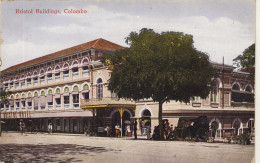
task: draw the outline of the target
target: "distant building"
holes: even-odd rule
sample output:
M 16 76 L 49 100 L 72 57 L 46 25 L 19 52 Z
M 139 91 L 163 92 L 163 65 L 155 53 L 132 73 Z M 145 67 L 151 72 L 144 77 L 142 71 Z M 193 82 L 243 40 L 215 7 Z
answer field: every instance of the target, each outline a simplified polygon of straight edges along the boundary
M 137 101 L 118 99 L 114 93 L 110 92 L 107 88 L 111 72 L 106 66 L 99 61 L 100 57 L 108 53 L 113 53 L 117 50 L 123 49 L 123 47 L 103 39 L 99 39 L 66 49 L 41 57 L 7 68 L 1 72 L 2 87 L 11 91 L 10 101 L 10 105 L 3 105 L 1 117 L 5 123 L 2 130 L 17 130 L 21 120 L 23 120 L 27 126 L 34 126 L 40 131 L 47 132 L 49 123 L 53 124 L 53 132 L 78 133 L 88 132 L 94 135 L 105 135 L 104 128 L 110 126 L 113 135 L 115 132 L 115 124 L 122 124 L 122 131 L 124 131 L 133 122 L 133 118 L 138 118 L 140 133 L 145 134 L 147 123 L 153 127 L 158 125 L 158 104 L 149 99 L 145 99 Z M 179 118 L 183 118 L 191 120 L 199 116 L 207 116 L 210 127 L 210 136 L 222 138 L 226 136 L 238 135 L 246 131 L 254 132 L 254 81 L 250 80 L 249 73 L 236 71 L 234 67 L 215 63 L 211 65 L 219 71 L 219 77 L 212 79 L 213 87 L 207 99 L 200 99 L 200 97 L 194 97 L 188 104 L 173 101 L 163 104 L 163 118 L 167 119 L 176 126 Z M 224 93 L 224 108 L 222 108 L 222 96 Z M 224 68 L 224 78 L 222 81 L 222 71 Z M 123 136 L 128 133 L 122 132 Z

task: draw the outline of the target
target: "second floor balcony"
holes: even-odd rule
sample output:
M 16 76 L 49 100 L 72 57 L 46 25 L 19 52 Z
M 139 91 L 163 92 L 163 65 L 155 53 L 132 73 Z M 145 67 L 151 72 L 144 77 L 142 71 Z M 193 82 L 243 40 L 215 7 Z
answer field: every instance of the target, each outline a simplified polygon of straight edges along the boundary
M 250 108 L 255 108 L 255 103 L 251 102 L 237 102 L 231 101 L 231 105 L 233 108 L 237 107 Z
M 105 106 L 103 107 L 110 106 L 128 106 L 132 107 L 135 106 L 135 102 L 134 100 L 130 100 L 114 98 L 109 97 L 105 97 L 103 98 L 87 99 L 81 99 L 80 104 L 81 102 L 81 108 L 86 108 L 94 106 Z

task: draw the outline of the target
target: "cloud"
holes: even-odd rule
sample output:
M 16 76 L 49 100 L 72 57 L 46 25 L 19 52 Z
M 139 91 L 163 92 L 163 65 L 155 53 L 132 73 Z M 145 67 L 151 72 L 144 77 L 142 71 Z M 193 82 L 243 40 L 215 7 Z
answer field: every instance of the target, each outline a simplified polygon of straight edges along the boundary
M 42 30 L 46 32 L 49 32 L 57 34 L 64 34 L 71 35 L 76 34 L 85 33 L 86 30 L 85 27 L 75 24 L 70 24 L 66 26 L 59 26 L 61 25 L 56 26 L 46 27 L 47 26 L 43 27 L 40 27 L 40 30 Z
M 70 46 L 63 43 L 61 44 L 35 44 L 31 42 L 27 42 L 19 40 L 18 41 L 10 44 L 5 44 L 7 43 L 2 44 L 1 51 L 2 56 L 1 56 L 3 64 L 2 63 L 1 70 L 2 70 L 14 65 L 20 63 L 45 55 L 49 54 L 58 50 L 61 50 Z
M 24 35 L 29 35 L 30 40 L 24 40 L 22 36 L 15 35 L 23 41 L 8 42 L 8 33 L 6 33 L 4 38 L 8 43 L 4 43 L 2 54 L 4 54 L 3 61 L 3 67 L 7 67 L 19 63 L 44 55 L 82 43 L 96 39 L 101 37 L 124 46 L 125 46 L 124 39 L 132 31 L 138 31 L 143 28 L 153 28 L 156 32 L 169 31 L 177 31 L 186 33 L 194 36 L 194 44 L 197 49 L 201 51 L 206 52 L 210 55 L 211 60 L 218 62 L 222 62 L 222 56 L 225 56 L 226 63 L 231 64 L 233 59 L 254 42 L 255 34 L 254 24 L 249 24 L 243 23 L 237 19 L 223 16 L 212 19 L 202 15 L 190 15 L 173 17 L 162 14 L 154 16 L 147 14 L 142 14 L 138 15 L 116 10 L 108 10 L 97 5 L 86 5 L 79 8 L 85 9 L 89 12 L 85 15 L 77 14 L 65 14 L 46 17 L 40 21 L 36 19 L 32 19 L 26 31 L 24 29 Z M 80 9 L 73 5 L 68 5 L 66 8 Z M 23 30 L 20 28 L 16 28 L 16 30 Z

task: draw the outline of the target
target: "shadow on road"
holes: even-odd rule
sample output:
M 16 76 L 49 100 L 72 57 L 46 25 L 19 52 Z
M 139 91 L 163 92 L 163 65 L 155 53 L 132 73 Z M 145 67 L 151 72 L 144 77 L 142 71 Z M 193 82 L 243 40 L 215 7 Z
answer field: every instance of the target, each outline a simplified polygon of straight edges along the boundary
M 79 145 L 69 144 L 56 144 L 44 145 L 40 144 L 36 145 L 26 144 L 4 144 L 0 145 L 0 161 L 13 163 L 11 162 L 59 162 L 63 163 L 68 162 L 81 162 L 84 160 L 80 160 L 76 157 L 79 155 L 84 155 L 93 156 L 91 155 L 107 152 L 119 152 L 119 151 L 111 149 L 107 149 L 103 147 L 95 147 Z M 67 156 L 64 158 L 61 155 Z

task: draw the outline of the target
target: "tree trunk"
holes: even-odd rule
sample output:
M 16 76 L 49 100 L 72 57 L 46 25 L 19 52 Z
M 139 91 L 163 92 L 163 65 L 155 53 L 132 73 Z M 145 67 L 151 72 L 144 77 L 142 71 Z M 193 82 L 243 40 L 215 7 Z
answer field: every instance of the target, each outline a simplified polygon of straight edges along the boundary
M 159 103 L 159 113 L 158 117 L 159 125 L 160 135 L 160 139 L 163 140 L 164 138 L 163 130 L 162 119 L 162 104 L 164 103 L 160 102 Z

